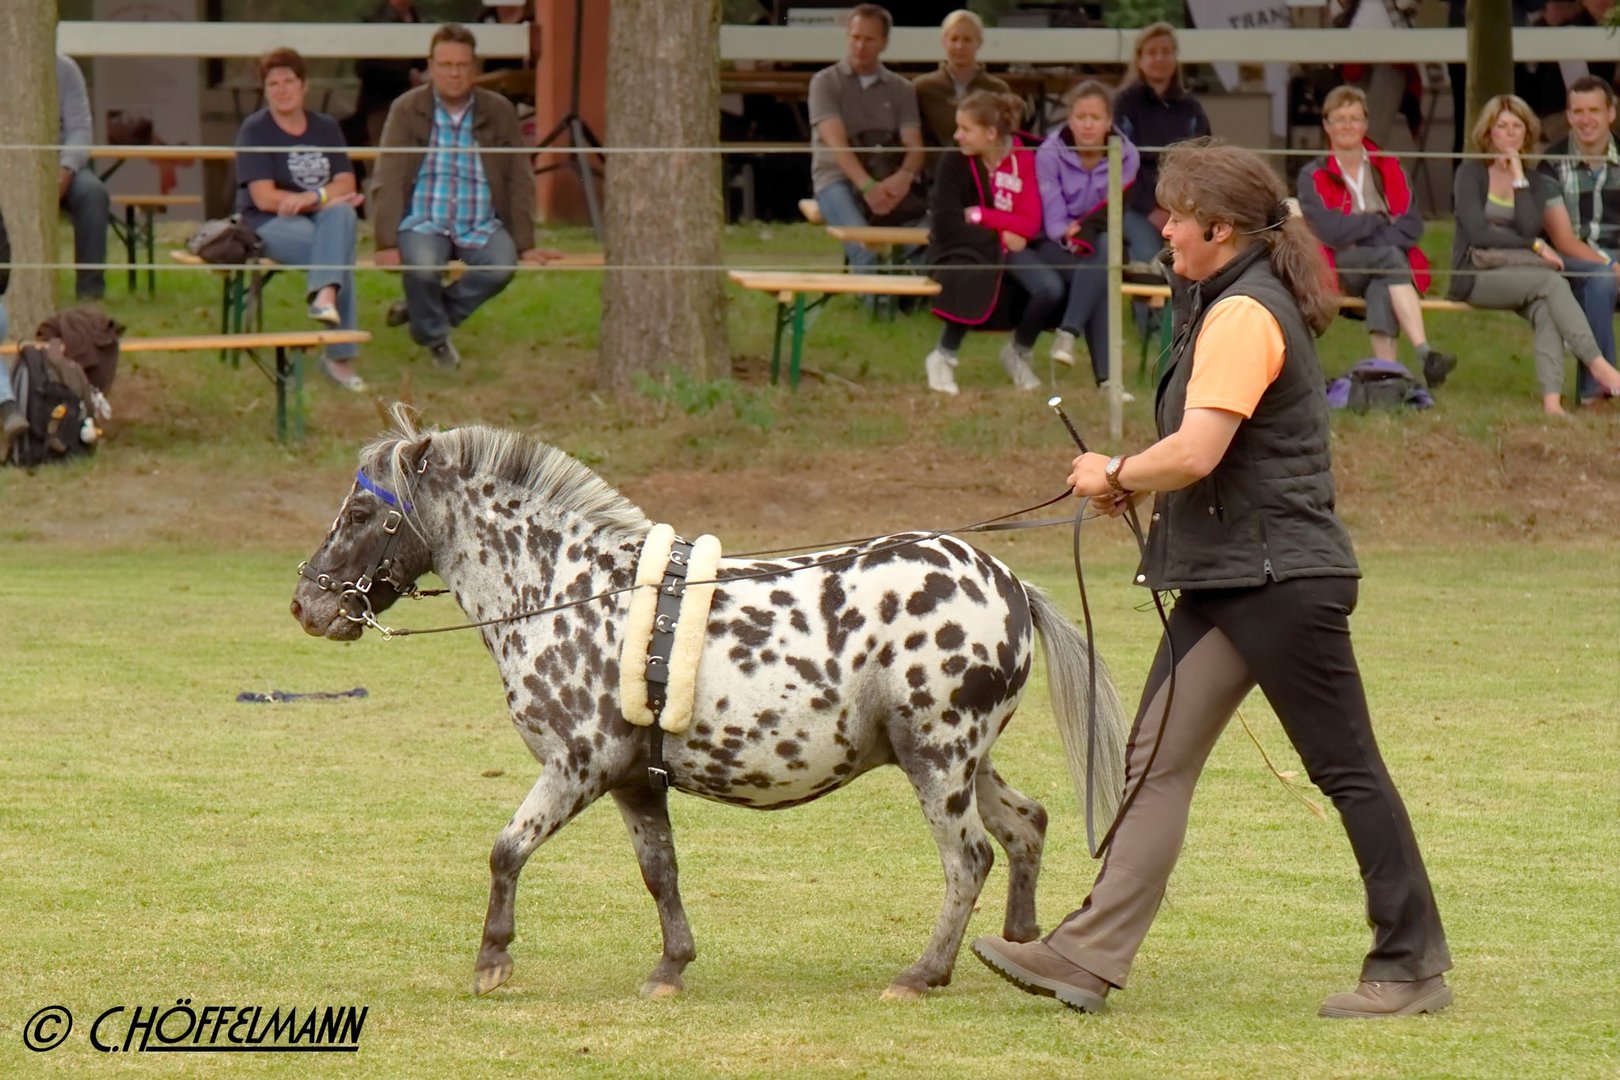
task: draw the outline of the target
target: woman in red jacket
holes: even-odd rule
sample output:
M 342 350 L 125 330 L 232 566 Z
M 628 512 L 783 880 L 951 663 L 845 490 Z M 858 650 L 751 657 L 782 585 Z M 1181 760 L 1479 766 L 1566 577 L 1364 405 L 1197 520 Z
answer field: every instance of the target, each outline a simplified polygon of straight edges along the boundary
M 945 322 L 938 346 L 924 358 L 929 388 L 941 393 L 958 394 L 954 373 L 958 350 L 969 329 L 1014 329 L 1012 339 L 1000 352 L 1001 363 L 1019 390 L 1039 389 L 1041 382 L 1028 363 L 1037 336 L 1051 325 L 1066 294 L 1062 277 L 1027 246 L 1041 231 L 1042 219 L 1034 153 L 1015 131 L 1024 103 L 1016 95 L 977 91 L 965 98 L 957 109 L 955 139 L 961 151 L 945 154 L 939 164 L 930 199 L 931 227 L 929 261 L 943 289 L 932 311 Z

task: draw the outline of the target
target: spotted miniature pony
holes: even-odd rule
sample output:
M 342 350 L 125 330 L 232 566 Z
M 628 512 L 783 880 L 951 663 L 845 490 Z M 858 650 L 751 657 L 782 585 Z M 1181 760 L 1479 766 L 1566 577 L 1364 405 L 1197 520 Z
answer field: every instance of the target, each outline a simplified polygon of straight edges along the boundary
M 779 560 L 721 559 L 698 662 L 690 727 L 661 746 L 669 781 L 677 791 L 752 809 L 777 809 L 811 802 L 881 765 L 900 766 L 914 788 L 944 864 L 947 895 L 925 952 L 894 978 L 885 996 L 912 997 L 948 983 L 969 917 L 993 861 L 987 831 L 1007 853 L 1011 875 L 1003 935 L 1018 942 L 1037 938 L 1035 893 L 1047 816 L 1040 804 L 1007 785 L 991 764 L 990 748 L 1015 711 L 1029 677 L 1036 631 L 1044 641 L 1053 708 L 1073 781 L 1082 793 L 1089 782 L 1100 821 L 1111 818 L 1123 788 L 1125 720 L 1117 695 L 1099 664 L 1092 709 L 1086 640 L 1051 602 L 996 560 L 947 535 L 905 534 L 856 546 Z M 492 846 L 490 902 L 475 967 L 474 993 L 486 994 L 510 979 L 516 879 L 535 849 L 604 793 L 619 805 L 660 918 L 664 951 L 642 991 L 654 996 L 678 993 L 695 948 L 681 901 L 665 791 L 649 782 L 649 730 L 626 722 L 619 669 L 639 552 L 652 524 L 637 507 L 564 452 L 522 435 L 479 427 L 424 433 L 396 406 L 396 430 L 363 449 L 358 476 L 325 540 L 302 570 L 290 610 L 309 634 L 349 641 L 429 570 L 437 572 L 480 633 L 501 674 L 512 721 L 541 766 L 539 778 Z

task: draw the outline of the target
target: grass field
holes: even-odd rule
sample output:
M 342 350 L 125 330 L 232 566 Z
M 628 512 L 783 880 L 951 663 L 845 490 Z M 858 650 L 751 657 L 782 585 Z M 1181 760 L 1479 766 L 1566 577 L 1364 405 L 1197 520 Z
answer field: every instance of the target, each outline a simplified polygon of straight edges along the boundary
M 1549 425 L 1539 417 L 1524 322 L 1500 315 L 1432 318 L 1431 336 L 1464 357 L 1437 410 L 1418 416 L 1335 417 L 1340 503 L 1368 570 L 1354 627 L 1380 737 L 1418 829 L 1452 942 L 1457 1005 L 1439 1016 L 1395 1024 L 1332 1023 L 1313 1016 L 1322 996 L 1352 986 L 1367 939 L 1354 864 L 1337 823 L 1317 821 L 1270 777 L 1239 727 L 1222 739 L 1200 789 L 1186 851 L 1129 986 L 1104 1017 L 1083 1017 L 1013 991 L 964 953 L 953 985 L 916 1004 L 879 1003 L 878 993 L 923 947 L 943 890 L 937 857 L 904 779 L 887 769 L 813 806 L 767 816 L 677 797 L 671 807 L 698 952 L 684 998 L 651 1003 L 634 995 L 658 955 L 657 921 L 617 813 L 596 805 L 535 854 L 519 888 L 514 980 L 486 1000 L 467 992 L 487 893 L 487 849 L 537 773 L 506 719 L 493 667 L 470 636 L 334 644 L 305 637 L 287 613 L 295 564 L 317 545 L 352 476 L 355 446 L 380 427 L 374 405 L 311 380 L 312 437 L 296 448 L 273 444 L 264 380 L 202 356 L 125 359 L 110 442 L 94 460 L 30 475 L 0 469 L 0 971 L 0 1075 L 334 1071 L 369 1076 L 733 1076 L 1608 1077 L 1620 1070 L 1620 784 L 1615 531 L 1620 519 L 1620 423 L 1612 412 Z M 618 403 L 595 394 L 596 273 L 522 281 L 468 325 L 461 373 L 437 373 L 379 321 L 389 282 L 363 277 L 364 322 L 379 332 L 362 368 L 387 400 L 404 394 L 445 425 L 476 419 L 533 430 L 577 454 L 662 520 L 724 535 L 730 548 L 974 520 L 1056 494 L 1071 450 L 1040 403 L 1002 387 L 992 340 L 971 338 L 960 400 L 926 395 L 919 366 L 936 328 L 927 317 L 880 325 L 836 304 L 813 330 L 810 366 L 853 382 L 810 378 L 796 396 L 763 384 L 769 300 L 733 296 L 734 380 Z M 92 1051 L 88 1025 L 112 1005 L 166 1007 L 181 998 L 215 1005 L 369 1006 L 358 1056 L 154 1058 Z M 1037 682 L 996 753 L 1001 772 L 1053 812 L 1039 911 L 1047 927 L 1081 901 L 1093 874 L 1036 666 Z M 1156 639 L 1119 530 L 1095 528 L 1086 548 L 1099 645 L 1132 701 Z M 214 279 L 173 272 L 157 302 L 125 299 L 115 276 L 113 309 L 135 335 L 209 329 Z M 1064 534 L 988 538 L 982 545 L 1075 608 Z M 733 230 L 730 260 L 837 263 L 824 237 L 804 228 Z M 66 1045 L 30 1054 L 20 1032 L 37 1009 L 59 1003 L 77 1019 Z M 370 696 L 327 703 L 237 704 L 238 691 L 343 691 L 359 685 Z M 1257 696 L 1244 714 L 1281 769 L 1298 767 L 1274 719 Z M 1089 378 L 1066 372 L 1060 387 L 1087 431 L 1106 430 Z M 1330 372 L 1364 354 L 1363 327 L 1336 325 L 1322 345 Z M 1006 878 L 998 864 L 969 933 L 999 928 Z M 269 325 L 303 326 L 295 284 L 272 282 Z M 406 626 L 454 621 L 443 601 L 389 613 Z M 1149 438 L 1146 400 L 1127 410 L 1126 447 Z
M 334 644 L 305 638 L 286 613 L 290 558 L 145 553 L 94 558 L 35 552 L 27 580 L 8 582 L 7 622 L 51 630 L 11 638 L 0 772 L 0 908 L 8 916 L 0 1010 L 11 1033 L 40 1006 L 62 1003 L 85 1023 L 111 1004 L 363 1004 L 371 1007 L 359 1056 L 333 1066 L 355 1075 L 801 1075 L 1436 1076 L 1608 1076 L 1615 1072 L 1620 825 L 1614 780 L 1620 767 L 1612 682 L 1595 677 L 1604 649 L 1552 613 L 1579 608 L 1586 594 L 1585 559 L 1537 552 L 1374 557 L 1356 629 L 1385 751 L 1411 805 L 1452 939 L 1457 1006 L 1438 1017 L 1388 1024 L 1332 1023 L 1313 1017 L 1319 997 L 1353 983 L 1366 938 L 1353 862 L 1336 823 L 1317 821 L 1281 790 L 1237 727 L 1222 742 L 1200 789 L 1186 855 L 1130 985 L 1104 1017 L 1082 1017 L 1012 991 L 964 953 L 953 985 L 918 1004 L 879 1003 L 878 992 L 922 948 L 942 890 L 936 854 L 901 776 L 887 769 L 811 807 L 767 816 L 678 797 L 671 804 L 698 951 L 684 999 L 647 1003 L 633 994 L 657 955 L 657 923 L 616 812 L 599 804 L 537 852 L 522 881 L 513 983 L 484 1001 L 467 992 L 485 900 L 487 847 L 537 772 L 504 718 L 495 672 L 471 636 Z M 1055 814 L 1039 909 L 1048 927 L 1083 896 L 1092 872 L 1040 683 L 996 752 L 1001 771 Z M 9 1035 L 0 1050 L 0 1073 L 156 1069 L 208 1076 L 226 1064 L 263 1071 L 309 1068 L 302 1060 L 104 1058 L 77 1034 L 52 1054 L 30 1055 Z M 1095 567 L 1099 641 L 1123 679 L 1145 670 L 1155 625 L 1132 609 L 1122 563 Z M 363 703 L 237 704 L 238 690 L 334 690 L 368 688 Z M 1003 551 L 1040 583 L 1062 589 L 1066 571 L 1052 553 Z M 1274 757 L 1290 760 L 1276 720 L 1256 698 L 1245 714 Z M 971 933 L 999 927 L 1006 877 L 997 867 Z M 416 607 L 409 622 L 437 621 L 444 610 Z M 1620 630 L 1612 612 L 1596 628 L 1610 642 Z

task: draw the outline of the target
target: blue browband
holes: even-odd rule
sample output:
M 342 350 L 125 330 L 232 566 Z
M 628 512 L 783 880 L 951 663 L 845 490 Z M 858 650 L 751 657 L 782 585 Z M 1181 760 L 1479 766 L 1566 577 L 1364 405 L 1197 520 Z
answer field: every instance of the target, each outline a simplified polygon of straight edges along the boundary
M 356 473 L 356 484 L 362 489 L 372 494 L 388 505 L 394 507 L 400 507 L 401 501 L 394 493 L 370 480 L 362 469 L 358 469 Z M 412 503 L 404 500 L 402 510 L 407 513 L 412 511 Z

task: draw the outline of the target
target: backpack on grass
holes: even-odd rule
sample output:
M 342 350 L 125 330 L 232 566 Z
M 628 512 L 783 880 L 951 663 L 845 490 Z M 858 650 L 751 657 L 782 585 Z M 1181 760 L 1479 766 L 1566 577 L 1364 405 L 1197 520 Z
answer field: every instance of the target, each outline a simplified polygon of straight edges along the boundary
M 1331 408 L 1347 408 L 1357 412 L 1376 410 L 1428 409 L 1434 405 L 1434 399 L 1424 384 L 1399 362 L 1390 360 L 1364 359 L 1353 365 L 1347 374 L 1329 382 L 1327 388 L 1327 400 Z
M 77 364 L 66 357 L 59 342 L 22 342 L 10 378 L 17 404 L 30 426 L 10 443 L 9 464 L 30 468 L 92 453 L 100 433 L 94 422 L 94 399 L 99 396 Z

